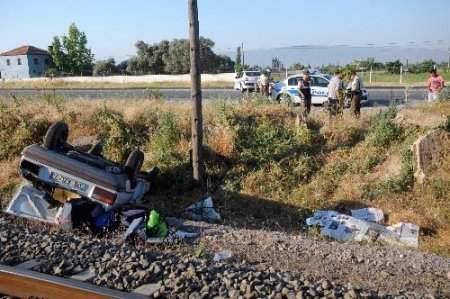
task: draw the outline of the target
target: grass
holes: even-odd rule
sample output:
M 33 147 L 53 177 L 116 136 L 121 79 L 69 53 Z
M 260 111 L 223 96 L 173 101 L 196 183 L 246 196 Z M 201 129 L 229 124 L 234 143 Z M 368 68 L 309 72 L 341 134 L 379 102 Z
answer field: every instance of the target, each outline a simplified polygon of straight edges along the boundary
M 161 172 L 146 199 L 150 206 L 168 216 L 179 216 L 189 204 L 211 195 L 221 215 L 228 221 L 240 226 L 253 228 L 276 229 L 298 232 L 304 230 L 304 220 L 316 209 L 333 209 L 343 212 L 362 207 L 379 207 L 389 216 L 386 223 L 411 222 L 421 226 L 420 250 L 450 256 L 450 159 L 445 160 L 437 171 L 438 177 L 421 185 L 415 183 L 412 176 L 412 164 L 410 147 L 413 141 L 429 129 L 393 122 L 397 112 L 395 108 L 386 109 L 376 108 L 364 110 L 360 119 L 353 119 L 347 109 L 342 118 L 330 120 L 321 108 L 314 108 L 308 120 L 308 128 L 295 127 L 296 109 L 269 103 L 257 96 L 245 98 L 238 104 L 225 99 L 204 103 L 203 108 L 206 180 L 206 190 L 193 189 L 189 154 L 191 127 L 191 108 L 189 103 L 173 103 L 161 101 L 155 93 L 142 99 L 93 101 L 87 100 L 68 101 L 53 94 L 32 98 L 11 96 L 0 98 L 0 198 L 2 207 L 6 205 L 15 187 L 20 181 L 18 170 L 20 151 L 28 144 L 41 142 L 48 126 L 55 120 L 65 120 L 69 126 L 69 142 L 84 136 L 96 136 L 104 143 L 104 156 L 122 164 L 130 151 L 139 146 L 145 153 L 144 169 L 157 164 Z M 413 108 L 423 112 L 450 116 L 450 101 L 443 101 Z M 442 128 L 448 130 L 448 125 L 442 124 Z

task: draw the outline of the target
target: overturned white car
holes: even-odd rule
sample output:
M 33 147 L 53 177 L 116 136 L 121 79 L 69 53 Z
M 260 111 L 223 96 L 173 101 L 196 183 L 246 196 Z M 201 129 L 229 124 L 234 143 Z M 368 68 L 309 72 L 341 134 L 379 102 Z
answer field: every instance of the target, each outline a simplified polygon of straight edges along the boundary
M 96 144 L 87 152 L 81 151 L 67 143 L 68 127 L 64 122 L 56 122 L 48 129 L 43 145 L 33 144 L 24 148 L 21 155 L 20 172 L 26 182 L 22 184 L 5 211 L 20 216 L 55 223 L 61 223 L 61 215 L 68 205 L 74 206 L 83 204 L 84 213 L 93 219 L 106 212 L 115 210 L 127 204 L 132 204 L 141 200 L 150 187 L 150 182 L 158 170 L 155 168 L 147 172 L 142 172 L 141 168 L 144 160 L 144 154 L 138 149 L 131 152 L 124 166 L 117 164 L 106 159 L 101 156 L 101 144 Z

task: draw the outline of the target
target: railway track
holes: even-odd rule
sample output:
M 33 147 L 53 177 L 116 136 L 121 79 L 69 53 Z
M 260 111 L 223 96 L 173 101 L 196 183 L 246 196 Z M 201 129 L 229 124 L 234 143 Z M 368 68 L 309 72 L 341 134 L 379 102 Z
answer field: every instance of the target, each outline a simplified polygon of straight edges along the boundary
M 119 291 L 97 286 L 88 282 L 92 276 L 86 272 L 75 275 L 69 278 L 64 278 L 41 273 L 27 269 L 33 265 L 37 265 L 35 261 L 29 261 L 13 267 L 0 265 L 0 293 L 0 297 L 5 296 L 23 298 L 70 298 L 85 299 L 124 298 L 148 298 L 150 293 L 145 294 L 145 288 L 141 288 L 132 293 Z

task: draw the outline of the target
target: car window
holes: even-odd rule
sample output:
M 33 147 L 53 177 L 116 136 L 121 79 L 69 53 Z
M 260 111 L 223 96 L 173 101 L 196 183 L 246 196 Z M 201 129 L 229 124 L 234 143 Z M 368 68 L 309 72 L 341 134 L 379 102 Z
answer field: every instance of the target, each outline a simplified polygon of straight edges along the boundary
M 291 77 L 293 78 L 289 78 L 288 81 L 288 86 L 297 86 L 298 84 L 298 77 Z
M 237 79 L 242 77 L 243 73 L 242 72 L 238 72 L 235 77 Z
M 256 77 L 261 75 L 261 73 L 259 72 L 246 72 L 246 75 L 252 77 Z
M 327 87 L 329 83 L 329 81 L 324 78 L 320 77 L 311 77 L 311 85 L 314 86 L 323 87 Z

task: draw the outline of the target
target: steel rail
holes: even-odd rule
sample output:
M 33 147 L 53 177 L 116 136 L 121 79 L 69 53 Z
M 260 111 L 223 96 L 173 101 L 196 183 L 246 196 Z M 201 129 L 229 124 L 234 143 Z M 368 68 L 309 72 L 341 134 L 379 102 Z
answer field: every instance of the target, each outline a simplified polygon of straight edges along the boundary
M 133 293 L 123 292 L 102 287 L 68 278 L 64 278 L 9 266 L 0 265 L 0 294 L 23 298 L 35 297 L 44 298 L 66 298 L 89 299 L 120 298 L 144 298 L 146 297 Z

